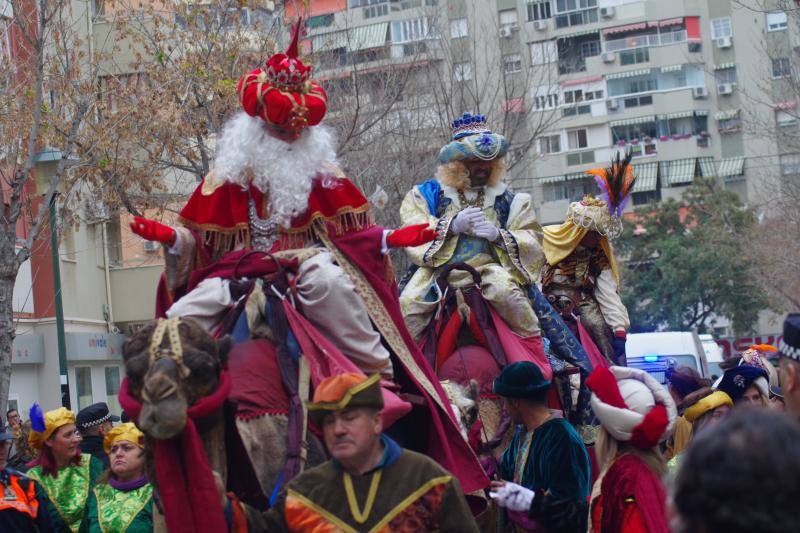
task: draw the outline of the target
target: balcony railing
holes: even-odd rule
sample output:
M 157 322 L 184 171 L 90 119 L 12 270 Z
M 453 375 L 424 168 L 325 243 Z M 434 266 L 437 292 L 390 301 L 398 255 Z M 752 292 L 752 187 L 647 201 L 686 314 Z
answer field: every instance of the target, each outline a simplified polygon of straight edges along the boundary
M 662 46 L 677 43 L 684 42 L 688 39 L 686 30 L 657 34 L 650 34 L 631 36 L 622 39 L 608 40 L 605 41 L 605 49 L 607 52 L 624 50 L 652 46 Z

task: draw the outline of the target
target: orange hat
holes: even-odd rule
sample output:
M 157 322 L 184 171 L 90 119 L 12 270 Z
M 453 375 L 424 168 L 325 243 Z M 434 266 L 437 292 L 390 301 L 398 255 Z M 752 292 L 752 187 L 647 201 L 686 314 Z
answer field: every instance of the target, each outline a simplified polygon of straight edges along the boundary
M 260 68 L 253 70 L 241 78 L 237 86 L 237 91 L 244 110 L 250 116 L 259 117 L 268 124 L 295 137 L 306 127 L 319 124 L 327 111 L 327 95 L 320 85 L 311 78 L 311 67 L 304 64 L 298 57 L 298 41 L 302 20 L 298 20 L 290 46 L 285 53 L 277 53 L 267 60 L 264 69 Z
M 355 407 L 369 407 L 381 410 L 384 405 L 379 374 L 375 374 L 369 377 L 356 373 L 346 373 L 329 377 L 322 381 L 315 390 L 312 402 L 307 405 L 309 415 L 317 426 L 321 427 L 322 420 L 327 413 Z

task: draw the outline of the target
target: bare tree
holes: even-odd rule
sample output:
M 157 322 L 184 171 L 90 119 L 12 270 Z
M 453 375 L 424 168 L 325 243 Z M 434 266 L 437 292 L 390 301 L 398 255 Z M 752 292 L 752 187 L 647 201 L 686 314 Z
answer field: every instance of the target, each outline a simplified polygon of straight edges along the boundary
M 735 2 L 738 8 L 764 17 L 765 25 L 760 33 L 753 34 L 753 44 L 766 60 L 754 68 L 762 69 L 745 84 L 739 84 L 738 90 L 744 103 L 744 133 L 753 140 L 767 141 L 771 152 L 755 158 L 749 164 L 750 174 L 759 177 L 758 193 L 747 199 L 760 213 L 758 222 L 746 238 L 745 247 L 753 258 L 752 268 L 775 310 L 790 311 L 800 309 L 800 248 L 795 239 L 800 233 L 800 10 L 796 2 L 785 0 L 750 0 Z

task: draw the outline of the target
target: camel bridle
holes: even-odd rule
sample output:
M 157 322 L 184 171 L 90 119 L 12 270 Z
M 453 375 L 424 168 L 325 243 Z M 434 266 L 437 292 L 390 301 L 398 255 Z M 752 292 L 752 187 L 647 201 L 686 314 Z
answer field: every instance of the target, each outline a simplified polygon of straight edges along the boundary
M 159 359 L 166 358 L 170 359 L 177 365 L 180 377 L 184 379 L 188 377 L 191 371 L 184 363 L 183 351 L 178 328 L 180 321 L 179 317 L 174 317 L 167 319 L 158 319 L 157 323 L 152 336 L 148 351 L 149 353 L 148 372 Z M 165 335 L 167 335 L 169 342 L 169 347 L 160 347 Z

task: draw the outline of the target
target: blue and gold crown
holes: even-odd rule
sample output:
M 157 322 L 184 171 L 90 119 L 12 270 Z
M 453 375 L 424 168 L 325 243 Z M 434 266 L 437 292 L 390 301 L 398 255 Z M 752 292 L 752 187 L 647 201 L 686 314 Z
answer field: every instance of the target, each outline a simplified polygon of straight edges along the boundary
M 466 111 L 461 117 L 451 122 L 452 134 L 452 141 L 443 147 L 440 151 L 438 158 L 439 163 L 444 164 L 458 160 L 479 159 L 487 161 L 503 157 L 508 149 L 508 140 L 502 135 L 491 131 L 486 125 L 486 115 L 473 115 Z
M 466 111 L 461 118 L 456 119 L 451 122 L 452 134 L 453 140 L 457 140 L 463 137 L 479 133 L 484 133 L 489 131 L 486 125 L 486 115 L 473 115 Z

